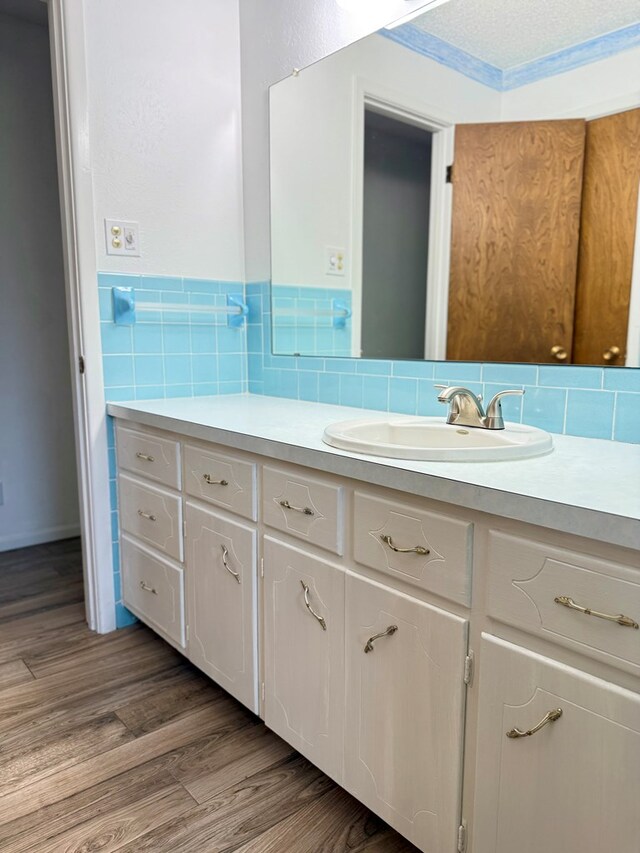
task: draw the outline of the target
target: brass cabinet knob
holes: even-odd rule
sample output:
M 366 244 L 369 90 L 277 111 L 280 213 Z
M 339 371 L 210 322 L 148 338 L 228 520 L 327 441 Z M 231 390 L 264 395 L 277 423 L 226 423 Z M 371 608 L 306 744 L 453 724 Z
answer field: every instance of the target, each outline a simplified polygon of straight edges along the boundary
M 568 357 L 568 354 L 565 348 L 560 345 L 556 345 L 551 347 L 550 354 L 558 361 L 566 361 Z
M 614 345 L 607 349 L 602 355 L 603 359 L 607 362 L 613 361 L 617 359 L 621 353 L 620 347 Z

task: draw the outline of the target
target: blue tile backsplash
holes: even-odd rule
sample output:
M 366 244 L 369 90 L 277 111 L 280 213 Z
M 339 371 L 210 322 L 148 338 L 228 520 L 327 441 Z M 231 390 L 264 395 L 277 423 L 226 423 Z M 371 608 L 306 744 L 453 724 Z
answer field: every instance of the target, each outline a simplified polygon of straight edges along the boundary
M 444 415 L 444 408 L 437 400 L 434 384 L 463 384 L 486 399 L 505 388 L 524 388 L 524 398 L 506 398 L 502 404 L 507 420 L 527 423 L 557 433 L 640 443 L 640 370 L 574 366 L 356 360 L 345 358 L 311 358 L 273 355 L 271 351 L 271 309 L 268 283 L 246 284 L 246 295 L 249 306 L 248 331 L 248 386 L 251 393 L 287 397 L 417 415 Z
M 275 352 L 313 353 L 323 356 L 349 356 L 351 352 L 351 319 L 340 319 L 335 315 L 347 311 L 350 317 L 352 290 L 323 288 L 301 287 L 273 284 L 272 288 L 273 306 L 273 348 Z
M 98 278 L 103 362 L 106 397 L 108 401 L 240 393 L 247 391 L 247 351 L 246 328 L 229 328 L 225 313 L 212 316 L 187 313 L 190 305 L 210 305 L 225 307 L 228 293 L 243 293 L 245 287 L 240 283 L 152 276 L 137 276 L 99 272 Z M 152 302 L 185 304 L 185 314 L 165 314 L 148 312 L 132 326 L 114 325 L 111 290 L 115 286 L 133 287 L 141 299 Z
M 269 283 L 241 283 L 173 277 L 141 276 L 101 273 L 98 278 L 105 392 L 108 401 L 196 396 L 245 392 L 419 415 L 444 415 L 444 407 L 437 401 L 434 383 L 461 383 L 487 399 L 501 389 L 517 387 L 525 390 L 524 398 L 506 398 L 502 405 L 507 420 L 527 423 L 558 433 L 640 443 L 640 370 L 573 366 L 358 360 L 342 357 L 273 356 Z M 145 315 L 146 322 L 124 327 L 113 324 L 111 292 L 113 286 L 133 286 L 146 301 L 224 305 L 228 294 L 243 293 L 250 310 L 245 328 L 228 328 L 225 313 L 204 321 L 195 314 Z M 118 628 L 135 620 L 122 604 L 119 556 L 115 449 L 112 419 L 108 424 L 115 601 Z

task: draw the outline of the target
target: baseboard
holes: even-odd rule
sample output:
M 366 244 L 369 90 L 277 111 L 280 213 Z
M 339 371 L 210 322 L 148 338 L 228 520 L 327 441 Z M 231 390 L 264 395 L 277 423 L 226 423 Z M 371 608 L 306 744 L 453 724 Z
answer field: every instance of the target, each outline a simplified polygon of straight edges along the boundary
M 0 552 L 7 551 L 39 544 L 57 541 L 63 539 L 76 537 L 80 535 L 80 524 L 74 524 L 72 525 L 64 525 L 16 534 L 5 536 L 0 536 Z

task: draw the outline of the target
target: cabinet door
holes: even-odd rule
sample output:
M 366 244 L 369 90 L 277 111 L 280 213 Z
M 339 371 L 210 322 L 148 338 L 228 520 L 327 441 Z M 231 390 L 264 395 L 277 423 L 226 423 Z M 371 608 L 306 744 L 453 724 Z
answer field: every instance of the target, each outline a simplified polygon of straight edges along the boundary
M 256 562 L 256 531 L 241 524 L 229 521 L 212 512 L 201 509 L 188 502 L 186 506 L 187 532 L 187 563 L 186 580 L 187 598 L 188 658 L 235 697 L 257 713 Z
M 606 853 L 637 853 L 640 836 L 640 696 L 554 661 L 487 635 L 483 636 L 480 675 L 480 703 L 473 839 L 473 853 Z M 514 727 L 525 733 L 558 708 L 563 714 L 528 737 L 506 737 Z
M 464 667 L 467 645 L 467 622 L 452 614 L 349 573 L 346 585 L 346 681 L 345 788 L 425 852 L 438 853 L 456 849 L 460 814 L 465 698 Z
M 344 703 L 344 571 L 328 562 L 265 536 L 264 545 L 264 609 L 265 721 L 267 725 L 337 781 L 341 781 L 342 769 Z

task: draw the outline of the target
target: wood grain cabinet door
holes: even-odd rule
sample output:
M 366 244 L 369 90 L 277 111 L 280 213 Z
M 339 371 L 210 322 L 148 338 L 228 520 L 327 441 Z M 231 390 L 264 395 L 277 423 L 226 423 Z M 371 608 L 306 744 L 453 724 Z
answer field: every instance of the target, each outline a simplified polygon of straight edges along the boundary
M 348 572 L 347 579 L 345 632 L 346 642 L 345 788 L 426 853 L 440 853 L 456 850 L 460 813 L 465 698 L 464 667 L 467 645 L 467 623 L 464 619 Z
M 457 125 L 455 131 L 455 156 L 453 170 L 452 228 L 448 318 L 447 359 L 482 361 L 553 362 L 552 347 L 561 346 L 571 358 L 584 154 L 585 124 L 583 120 L 546 121 Z
M 479 665 L 479 715 L 474 817 L 472 833 L 473 853 L 637 853 L 640 836 L 640 695 L 496 638 L 484 634 Z M 545 720 L 547 714 L 558 709 L 563 713 L 554 721 L 548 722 L 532 734 L 513 738 L 514 730 L 526 733 Z
M 187 596 L 188 658 L 232 695 L 256 713 L 258 709 L 257 692 L 256 536 L 255 530 L 186 502 L 187 541 L 187 555 L 185 576 Z
M 344 571 L 332 564 L 265 536 L 264 543 L 264 670 L 265 692 L 264 715 L 266 724 L 326 773 L 340 783 L 342 776 L 344 702 Z

